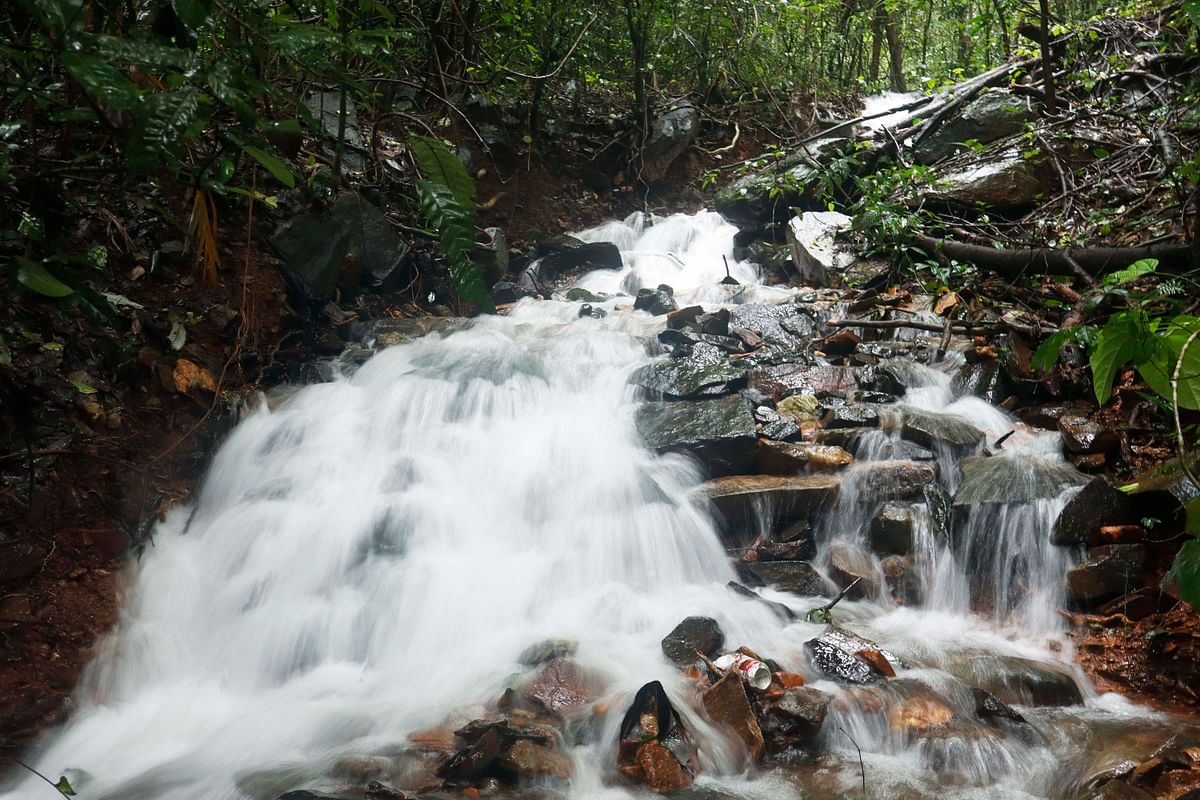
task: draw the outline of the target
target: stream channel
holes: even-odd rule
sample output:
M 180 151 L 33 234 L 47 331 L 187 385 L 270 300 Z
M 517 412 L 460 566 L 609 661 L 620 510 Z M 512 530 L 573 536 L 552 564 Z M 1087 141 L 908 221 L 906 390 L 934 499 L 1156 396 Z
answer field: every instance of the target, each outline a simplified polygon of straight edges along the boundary
M 878 427 L 858 438 L 854 465 L 809 477 L 837 495 L 804 515 L 819 596 L 807 597 L 760 580 L 756 598 L 726 587 L 748 578 L 729 539 L 777 531 L 783 511 L 758 497 L 742 522 L 720 518 L 698 488 L 708 476 L 689 456 L 647 448 L 635 422 L 647 398 L 630 376 L 666 357 L 657 341 L 667 317 L 630 309 L 632 289 L 669 284 L 678 304 L 760 318 L 765 346 L 746 363 L 787 364 L 787 342 L 773 344 L 770 306 L 821 320 L 846 314 L 837 294 L 761 285 L 758 266 L 733 259 L 733 228 L 712 212 L 647 220 L 639 216 L 580 233 L 582 240 L 616 242 L 626 267 L 577 275 L 576 286 L 612 297 L 592 305 L 606 316 L 581 316 L 579 302 L 525 299 L 508 310 L 333 364 L 331 380 L 272 395 L 221 446 L 193 504 L 174 507 L 128 575 L 121 617 L 77 690 L 71 719 L 28 753 L 27 763 L 53 779 L 65 773 L 84 800 L 272 800 L 289 791 L 361 792 L 367 777 L 416 795 L 446 755 L 437 734 L 498 716 L 497 701 L 534 680 L 542 666 L 521 666 L 521 655 L 541 640 L 558 640 L 587 686 L 548 723 L 553 749 L 566 755 L 571 780 L 475 781 L 485 796 L 596 798 L 650 797 L 649 789 L 623 778 L 615 759 L 622 718 L 640 687 L 661 681 L 694 747 L 694 781 L 680 797 L 754 799 L 861 797 L 886 798 L 1074 798 L 1090 775 L 1147 753 L 1194 724 L 1094 690 L 1076 666 L 1061 614 L 1064 574 L 1081 553 L 1049 543 L 1051 526 L 1082 478 L 1061 458 L 1058 434 L 1022 428 L 1008 413 L 972 395 L 959 396 L 950 380 L 964 356 L 954 349 L 932 365 L 909 362 L 899 401 L 878 403 Z M 827 698 L 823 721 L 799 748 L 768 753 L 768 761 L 747 767 L 746 746 L 702 712 L 694 679 L 665 657 L 662 639 L 689 616 L 712 617 L 729 649 L 746 645 Z M 869 534 L 881 503 L 877 465 L 915 458 L 937 481 L 910 504 L 909 602 L 896 603 Z M 834 557 L 866 558 L 867 587 L 833 607 L 833 622 L 868 641 L 897 675 L 849 683 L 822 669 L 807 643 L 830 630 L 803 617 L 836 595 Z M 967 450 L 931 440 L 923 460 L 901 432 L 921 415 L 982 430 L 984 441 Z M 986 446 L 993 449 L 986 484 L 1011 501 L 948 505 L 960 488 L 962 459 Z M 53 796 L 51 787 L 22 771 L 0 789 L 5 800 Z M 979 687 L 1008 704 L 998 718 L 981 711 Z M 461 781 L 426 796 L 464 797 Z M 739 285 L 725 285 L 724 255 Z

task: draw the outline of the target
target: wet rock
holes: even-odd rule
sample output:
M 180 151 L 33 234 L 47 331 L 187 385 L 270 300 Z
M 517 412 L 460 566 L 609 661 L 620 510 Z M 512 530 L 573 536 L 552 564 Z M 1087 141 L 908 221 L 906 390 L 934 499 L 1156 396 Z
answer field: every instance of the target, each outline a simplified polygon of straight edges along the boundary
M 354 100 L 348 100 L 345 107 L 345 114 L 342 113 L 342 94 L 337 91 L 314 91 L 305 98 L 305 104 L 313 117 L 320 123 L 326 141 L 322 142 L 322 150 L 325 156 L 332 160 L 335 156 L 335 148 L 332 140 L 336 140 L 340 134 L 351 147 L 344 150 L 342 157 L 342 165 L 348 172 L 361 172 L 365 166 L 364 156 L 360 152 L 364 147 L 358 123 Z
M 774 757 L 802 747 L 818 736 L 826 718 L 832 697 L 827 693 L 808 687 L 801 686 L 785 689 L 781 697 L 762 702 L 759 717 L 766 752 Z
M 654 793 L 663 794 L 674 792 L 691 786 L 692 778 L 683 765 L 669 750 L 657 741 L 650 741 L 638 747 L 635 754 L 633 769 L 622 768 L 622 773 L 634 780 L 645 785 Z
M 1057 497 L 1067 487 L 1081 484 L 1087 479 L 1070 465 L 1046 460 L 997 456 L 964 458 L 960 462 L 962 477 L 959 488 L 954 497 L 954 505 L 970 505 L 982 503 L 1021 503 L 1043 498 Z
M 819 401 L 811 394 L 791 394 L 782 398 L 776 405 L 776 409 L 780 415 L 792 418 L 798 423 L 816 421 L 820 405 Z
M 752 408 L 758 408 L 765 407 L 774 409 L 776 404 L 774 399 L 768 394 L 757 389 L 746 388 L 739 391 L 739 395 L 748 402 Z
M 893 555 L 885 557 L 881 560 L 880 566 L 886 584 L 894 602 L 901 605 L 912 606 L 920 605 L 924 599 L 922 579 L 916 567 L 916 560 L 912 555 Z
M 849 428 L 869 428 L 878 427 L 880 423 L 879 409 L 870 405 L 847 405 L 830 408 L 822 418 L 822 424 L 826 429 Z
M 1012 656 L 985 655 L 972 657 L 948 666 L 947 671 L 969 684 L 988 692 L 1006 704 L 1057 707 L 1083 704 L 1083 697 L 1074 677 L 1061 666 Z
M 749 762 L 756 762 L 762 757 L 764 749 L 764 738 L 746 692 L 745 683 L 737 670 L 730 670 L 704 692 L 702 699 L 704 708 L 709 717 L 744 747 Z
M 757 453 L 757 465 L 760 472 L 768 474 L 788 475 L 804 472 L 838 471 L 853 463 L 854 457 L 843 448 L 829 445 L 772 441 L 760 443 Z
M 874 561 L 866 551 L 854 544 L 840 541 L 829 544 L 829 575 L 841 590 L 853 585 L 846 595 L 851 599 L 879 598 L 879 581 L 878 574 Z
M 663 284 L 654 289 L 645 288 L 639 289 L 634 304 L 635 310 L 642 310 L 654 315 L 662 315 L 674 311 L 677 307 L 673 295 L 673 290 L 670 286 Z
M 636 412 L 636 425 L 646 444 L 657 452 L 679 452 L 691 455 L 706 467 L 709 475 L 725 475 L 742 471 L 752 465 L 757 449 L 757 439 L 754 419 L 748 406 L 739 396 L 693 402 L 644 403 Z
M 571 656 L 575 654 L 578 648 L 578 641 L 564 639 L 548 639 L 533 644 L 523 650 L 518 657 L 518 663 L 526 667 L 535 667 L 561 657 Z
M 471 324 L 469 320 L 461 317 L 428 317 L 424 318 L 394 319 L 390 318 L 351 322 L 347 327 L 350 338 L 370 346 L 389 346 L 408 342 L 424 336 L 440 333 L 448 333 Z
M 787 232 L 792 251 L 792 261 L 806 285 L 822 287 L 829 285 L 828 271 L 837 266 L 838 255 L 833 247 L 837 232 L 851 228 L 851 218 L 838 212 L 828 211 L 805 211 L 789 220 Z
M 1052 171 L 1043 157 L 1023 158 L 1021 152 L 1011 152 L 991 157 L 985 162 L 958 169 L 938 170 L 935 187 L 921 193 L 925 202 L 975 208 L 981 205 L 1001 211 L 1015 211 L 1033 206 L 1037 199 L 1052 189 Z
M 1119 443 L 1119 439 L 1115 431 L 1080 415 L 1064 415 L 1058 419 L 1058 428 L 1063 437 L 1063 445 L 1068 452 L 1076 454 L 1094 454 L 1113 450 Z
M 811 536 L 803 536 L 787 541 L 774 541 L 761 543 L 756 549 L 760 561 L 807 561 L 815 558 L 817 553 L 815 542 Z
M 537 703 L 548 712 L 555 714 L 571 711 L 594 701 L 600 689 L 598 682 L 593 676 L 588 674 L 575 662 L 566 658 L 556 658 L 548 663 L 536 677 L 522 689 L 523 696 Z
M 680 789 L 691 784 L 696 755 L 678 714 L 671 704 L 660 682 L 654 681 L 643 686 L 637 693 L 620 726 L 617 758 L 618 770 L 629 779 L 647 786 L 657 794 Z
M 745 598 L 754 600 L 771 609 L 781 620 L 789 622 L 797 619 L 798 615 L 784 604 L 766 599 L 748 587 L 731 580 L 726 586 L 732 592 Z
M 982 719 L 1006 719 L 1021 722 L 1026 722 L 1024 717 L 994 695 L 984 690 L 977 688 L 972 688 L 972 695 L 975 702 L 975 714 Z
M 861 343 L 861 338 L 850 329 L 844 327 L 820 341 L 820 351 L 831 356 L 845 356 L 854 352 Z
M 801 515 L 830 507 L 834 503 L 840 489 L 840 480 L 836 475 L 822 474 L 792 476 L 744 475 L 716 478 L 701 485 L 698 490 L 707 497 L 728 527 L 750 529 L 760 509 L 769 509 L 776 519 L 794 519 Z
M 577 316 L 580 318 L 589 318 L 600 319 L 606 317 L 608 312 L 603 309 L 595 307 L 588 303 L 584 303 L 580 305 Z
M 761 433 L 764 438 L 777 442 L 784 442 L 797 440 L 801 437 L 802 432 L 799 426 L 793 419 L 785 417 L 779 417 L 772 421 L 764 423 Z
M 1005 89 L 990 89 L 983 92 L 960 111 L 921 139 L 914 150 L 915 159 L 923 164 L 933 164 L 959 152 L 966 152 L 964 142 L 971 140 L 985 144 L 1022 131 L 1026 122 L 1034 117 L 1027 100 L 1014 96 Z
M 849 392 L 857 387 L 855 368 L 824 365 L 813 366 L 801 364 L 783 364 L 754 369 L 749 372 L 749 387 L 763 392 L 778 400 L 789 395 L 815 395 L 819 392 L 842 393 Z
M 746 369 L 726 360 L 711 364 L 689 358 L 673 358 L 656 361 L 637 370 L 629 381 L 651 392 L 673 399 L 684 399 L 731 394 L 746 384 Z
M 870 684 L 881 680 L 882 676 L 868 663 L 856 655 L 864 650 L 876 650 L 888 661 L 894 671 L 907 666 L 899 658 L 876 644 L 845 629 L 831 625 L 822 635 L 805 643 L 805 648 L 815 668 L 830 678 L 840 682 L 858 684 Z
M 920 738 L 940 735 L 954 726 L 957 721 L 953 708 L 940 696 L 927 685 L 914 681 L 896 681 L 892 686 L 896 694 L 888 710 L 889 727 L 895 732 L 908 737 Z
M 890 501 L 884 503 L 871 521 L 869 528 L 869 537 L 872 549 L 878 554 L 903 554 L 912 551 L 914 519 L 912 505 L 905 503 Z
M 750 582 L 759 585 L 769 585 L 781 591 L 804 597 L 827 596 L 833 593 L 831 585 L 810 563 L 802 561 L 786 561 L 743 563 L 738 565 L 739 572 Z
M 823 168 L 844 153 L 851 141 L 844 138 L 826 138 L 804 145 L 782 160 L 759 172 L 749 174 L 737 180 L 718 192 L 714 200 L 715 209 L 733 224 L 744 230 L 761 231 L 764 222 L 782 222 L 792 216 L 792 208 L 797 206 L 820 211 L 820 175 Z M 788 187 L 782 195 L 778 195 L 778 186 Z
M 654 183 L 663 178 L 669 168 L 694 140 L 700 128 L 700 114 L 690 101 L 683 100 L 674 104 L 672 108 L 656 117 L 651 124 L 650 131 L 641 149 L 641 167 L 638 177 L 647 183 Z
M 537 260 L 534 266 L 539 281 L 548 282 L 570 272 L 578 272 L 598 269 L 619 270 L 624 267 L 619 248 L 611 242 L 596 242 L 586 243 L 572 237 L 562 236 L 537 244 Z
M 857 651 L 854 656 L 867 663 L 876 673 L 885 678 L 892 678 L 896 677 L 896 673 L 890 663 L 880 651 L 873 648 Z
M 1141 544 L 1120 544 L 1094 547 L 1089 550 L 1087 559 L 1067 572 L 1068 597 L 1072 602 L 1087 603 L 1105 599 L 1122 594 L 1137 586 L 1145 561 L 1145 546 Z
M 902 396 L 910 389 L 931 384 L 931 379 L 927 370 L 908 358 L 894 358 L 880 363 L 868 372 L 860 373 L 860 382 L 878 391 L 897 396 Z
M 1153 800 L 1154 795 L 1122 781 L 1113 780 L 1106 783 L 1094 790 L 1083 796 L 1087 800 Z
M 1058 545 L 1100 544 L 1100 529 L 1105 526 L 1130 524 L 1137 521 L 1129 497 L 1112 486 L 1104 478 L 1094 478 L 1086 483 L 1080 490 L 1068 500 L 1055 523 L 1051 540 Z
M 958 395 L 973 395 L 997 406 L 1014 392 L 1013 386 L 997 361 L 992 360 L 965 365 L 952 380 L 952 389 Z
M 1062 416 L 1071 415 L 1085 415 L 1092 407 L 1086 403 L 1074 402 L 1055 402 L 1024 408 L 1017 411 L 1017 415 L 1025 424 L 1047 430 L 1058 431 L 1058 421 Z
M 674 663 L 683 667 L 696 661 L 698 652 L 710 658 L 717 657 L 724 645 L 725 637 L 717 622 L 710 617 L 692 616 L 684 619 L 663 639 L 661 644 L 664 654 Z
M 751 331 L 760 337 L 764 343 L 788 350 L 794 350 L 809 342 L 815 333 L 815 323 L 811 317 L 801 312 L 793 305 L 742 304 L 735 307 L 730 314 L 729 325 L 731 330 Z
M 573 287 L 566 292 L 564 296 L 566 300 L 570 302 L 591 303 L 602 303 L 608 296 L 597 295 L 579 287 Z
M 524 780 L 543 779 L 551 779 L 566 781 L 571 778 L 573 770 L 571 759 L 567 756 L 550 748 L 539 745 L 527 739 L 519 739 L 494 761 L 497 767 Z
M 517 302 L 523 298 L 535 296 L 536 293 L 531 289 L 524 287 L 512 282 L 502 281 L 493 285 L 490 291 L 494 302 L 498 305 L 505 305 Z
M 954 415 L 934 413 L 907 407 L 902 412 L 901 432 L 902 438 L 934 451 L 941 447 L 957 451 L 973 451 L 985 441 L 983 432 L 962 418 Z
M 889 499 L 898 499 L 921 496 L 925 488 L 935 483 L 937 479 L 937 462 L 891 461 L 858 462 L 851 478 L 862 502 L 877 502 Z
M 332 299 L 338 290 L 352 290 L 361 285 L 383 286 L 408 259 L 409 249 L 381 211 L 357 193 L 347 193 L 340 196 L 325 210 L 299 215 L 271 238 L 270 243 L 283 262 L 289 285 L 308 301 L 319 304 Z
M 351 796 L 343 794 L 333 794 L 322 792 L 307 790 L 296 790 L 287 792 L 276 799 L 279 800 L 351 800 Z
M 471 780 L 478 777 L 491 766 L 504 750 L 507 743 L 506 738 L 499 725 L 493 724 L 469 747 L 454 754 L 439 765 L 437 771 L 438 777 Z

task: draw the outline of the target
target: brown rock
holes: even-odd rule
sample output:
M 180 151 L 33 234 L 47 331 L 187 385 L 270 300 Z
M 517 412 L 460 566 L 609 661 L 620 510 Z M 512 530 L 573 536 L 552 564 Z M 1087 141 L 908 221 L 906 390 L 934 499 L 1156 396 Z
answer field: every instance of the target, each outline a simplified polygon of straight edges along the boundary
M 829 547 L 830 560 L 828 574 L 840 588 L 845 588 L 858 581 L 847 595 L 850 599 L 875 598 L 879 596 L 879 585 L 875 563 L 867 553 L 857 546 L 844 542 L 833 542 Z
M 778 401 L 784 393 L 801 391 L 811 394 L 827 391 L 837 393 L 842 393 L 858 388 L 854 368 L 822 365 L 814 366 L 799 364 L 786 364 L 755 369 L 750 372 L 748 378 L 748 388 L 757 389 L 770 395 Z
M 801 675 L 793 673 L 781 672 L 775 672 L 772 677 L 785 689 L 797 688 L 805 685 L 805 678 Z
M 1063 437 L 1064 446 L 1069 453 L 1087 455 L 1105 452 L 1114 449 L 1119 443 L 1119 439 L 1115 431 L 1078 414 L 1065 414 L 1058 419 L 1058 428 Z
M 880 650 L 876 649 L 864 649 L 855 653 L 855 657 L 859 658 L 865 662 L 876 672 L 884 677 L 892 678 L 896 676 L 894 669 L 890 663 Z
M 887 460 L 864 462 L 853 473 L 854 484 L 863 502 L 879 502 L 885 500 L 920 496 L 925 488 L 937 481 L 938 467 L 936 461 Z
M 846 450 L 839 446 L 762 440 L 757 453 L 757 465 L 760 472 L 777 475 L 792 475 L 803 472 L 830 472 L 840 470 L 854 462 L 854 456 Z
M 179 358 L 175 364 L 172 375 L 174 387 L 180 393 L 186 393 L 195 388 L 202 389 L 209 392 L 215 393 L 217 388 L 215 379 L 211 372 L 187 359 Z
M 710 480 L 699 487 L 728 524 L 738 527 L 748 527 L 756 518 L 757 510 L 765 501 L 780 519 L 792 519 L 809 512 L 827 508 L 835 502 L 841 485 L 840 479 L 835 475 L 814 474 L 793 476 L 749 475 L 732 476 Z
M 1138 543 L 1144 541 L 1145 531 L 1140 525 L 1106 525 L 1099 528 L 1099 539 L 1104 544 L 1121 544 Z
M 918 696 L 901 699 L 889 709 L 889 723 L 893 731 L 919 735 L 947 727 L 955 716 L 953 710 L 932 695 L 922 694 Z
M 782 697 L 762 704 L 759 719 L 764 737 L 766 751 L 774 755 L 803 746 L 819 734 L 825 719 L 832 695 L 807 687 L 785 689 Z
M 571 779 L 573 767 L 570 758 L 561 753 L 539 745 L 525 739 L 519 739 L 506 752 L 497 758 L 496 765 L 525 779 L 552 778 L 565 781 Z
M 551 713 L 556 714 L 570 711 L 592 702 L 596 699 L 601 687 L 596 679 L 582 670 L 576 662 L 565 658 L 556 658 L 547 664 L 535 679 L 525 687 L 523 692 L 526 697 L 536 702 Z
M 635 761 L 640 774 L 634 779 L 645 784 L 651 791 L 661 794 L 683 789 L 691 784 L 692 779 L 683 766 L 669 750 L 657 741 L 651 741 L 639 746 Z
M 854 352 L 862 339 L 850 329 L 844 328 L 826 337 L 819 343 L 820 350 L 829 355 L 843 356 Z
M 754 762 L 762 757 L 764 746 L 763 735 L 750 704 L 742 677 L 735 671 L 730 671 L 703 693 L 703 705 L 709 717 L 720 726 L 724 728 L 745 746 L 749 761 Z

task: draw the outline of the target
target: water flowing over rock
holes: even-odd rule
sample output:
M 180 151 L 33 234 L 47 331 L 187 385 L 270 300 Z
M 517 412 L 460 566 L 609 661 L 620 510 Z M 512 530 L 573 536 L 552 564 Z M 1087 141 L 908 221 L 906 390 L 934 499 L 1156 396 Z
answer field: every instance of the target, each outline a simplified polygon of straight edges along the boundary
M 730 670 L 705 691 L 702 699 L 704 708 L 709 717 L 745 747 L 747 762 L 754 762 L 761 758 L 764 748 L 764 737 L 747 695 L 745 683 L 736 670 Z
M 791 209 L 797 206 L 815 208 L 821 169 L 842 154 L 848 148 L 849 140 L 842 138 L 829 138 L 815 141 L 802 147 L 792 155 L 758 173 L 752 173 L 734 182 L 719 192 L 715 199 L 715 207 L 724 217 L 745 230 L 761 230 L 762 224 L 769 221 L 781 221 L 791 216 Z M 774 191 L 777 187 L 786 187 L 782 195 Z
M 657 361 L 638 370 L 630 380 L 638 386 L 672 399 L 685 399 L 707 396 L 715 396 L 732 393 L 746 383 L 746 373 L 744 368 L 724 361 L 709 364 L 703 359 L 682 358 Z
M 930 450 L 937 450 L 939 446 L 957 450 L 972 451 L 984 441 L 984 433 L 960 417 L 923 411 L 906 406 L 902 412 L 901 434 L 904 438 Z
M 832 586 L 810 563 L 801 561 L 775 561 L 773 562 L 753 562 L 740 565 L 741 571 L 756 584 L 772 586 L 778 590 L 805 597 L 826 596 L 832 593 Z
M 647 445 L 658 452 L 686 452 L 708 467 L 709 474 L 720 475 L 739 472 L 749 466 L 755 455 L 757 444 L 754 420 L 747 404 L 737 395 L 703 402 L 668 402 L 643 404 L 637 411 L 637 427 Z
M 806 471 L 820 472 L 825 471 L 838 471 L 853 463 L 854 457 L 844 449 L 836 446 L 801 443 L 779 442 L 763 442 L 758 449 L 757 464 L 760 471 L 767 474 L 788 475 Z
M 837 256 L 834 247 L 834 239 L 837 233 L 850 227 L 852 218 L 838 212 L 815 212 L 807 211 L 791 219 L 788 225 L 788 239 L 792 249 L 793 262 L 805 282 L 813 286 L 827 286 L 829 281 L 828 271 L 836 266 Z M 852 256 L 846 260 L 853 260 Z
M 708 617 L 688 617 L 679 623 L 662 641 L 662 650 L 671 661 L 679 665 L 691 664 L 697 660 L 698 653 L 711 658 L 715 657 L 724 645 L 725 637 L 716 621 Z
M 832 698 L 830 694 L 804 686 L 785 689 L 781 697 L 763 701 L 760 716 L 762 733 L 766 751 L 773 756 L 781 755 L 804 747 L 819 735 L 826 718 Z
M 792 519 L 801 514 L 826 508 L 832 505 L 840 489 L 840 480 L 834 475 L 813 474 L 792 476 L 744 475 L 717 478 L 704 484 L 699 489 L 709 500 L 726 524 L 734 526 L 747 526 L 753 520 L 758 508 L 769 508 L 778 519 Z

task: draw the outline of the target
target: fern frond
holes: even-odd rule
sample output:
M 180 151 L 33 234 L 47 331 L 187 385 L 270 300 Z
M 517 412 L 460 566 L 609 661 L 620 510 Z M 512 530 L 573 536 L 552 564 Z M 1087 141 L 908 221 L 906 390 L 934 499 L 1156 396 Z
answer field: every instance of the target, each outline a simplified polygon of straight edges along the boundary
M 486 289 L 481 267 L 470 258 L 475 246 L 472 213 L 445 184 L 431 180 L 423 180 L 416 183 L 417 196 L 422 211 L 431 227 L 437 231 L 446 257 L 452 282 L 461 299 L 475 302 L 486 312 L 494 311 L 494 304 Z
M 411 150 L 424 179 L 448 187 L 460 204 L 468 210 L 474 209 L 476 189 L 474 182 L 457 155 L 439 141 L 425 137 L 414 137 L 410 145 Z

